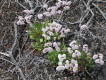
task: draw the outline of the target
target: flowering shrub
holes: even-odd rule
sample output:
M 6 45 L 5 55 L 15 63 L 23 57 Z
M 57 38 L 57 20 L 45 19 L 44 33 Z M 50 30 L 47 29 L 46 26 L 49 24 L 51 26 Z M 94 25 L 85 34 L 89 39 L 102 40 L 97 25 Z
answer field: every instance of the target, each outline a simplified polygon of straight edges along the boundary
M 66 36 L 70 31 L 70 29 L 62 27 L 64 26 L 58 23 L 53 20 L 53 22 L 52 22 L 48 20 L 48 21 L 38 23 L 34 24 L 30 27 L 29 33 L 30 35 L 30 39 L 32 39 L 36 41 L 31 43 L 32 46 L 39 51 L 41 51 L 44 55 L 46 52 L 47 56 L 47 57 L 56 68 L 57 71 L 62 71 L 66 70 L 71 72 L 73 73 L 77 73 L 79 71 L 86 71 L 86 69 L 90 67 L 93 67 L 97 64 L 95 63 L 102 65 L 104 64 L 103 57 L 103 55 L 99 53 L 100 54 L 94 54 L 89 53 L 88 45 L 87 44 L 83 44 L 83 46 L 81 47 L 79 42 L 76 40 L 71 41 L 68 45 L 67 47 L 65 43 L 64 44 L 64 39 Z M 54 4 L 56 5 L 54 6 L 49 7 L 47 4 L 42 5 L 42 8 L 45 9 L 46 12 L 43 12 L 36 15 L 39 20 L 43 19 L 45 17 L 51 17 L 57 15 L 55 14 L 60 14 L 64 11 L 68 10 L 70 7 L 71 1 L 64 1 L 58 0 L 58 2 Z M 30 24 L 31 23 L 30 19 L 34 17 L 34 10 L 24 10 L 23 12 L 27 13 L 26 14 L 26 16 L 24 18 L 21 16 L 18 17 L 17 25 L 24 25 L 26 23 Z M 82 34 L 82 31 L 88 29 L 88 27 L 87 25 L 84 25 L 80 26 L 80 34 Z
M 60 24 L 53 21 L 52 23 L 48 23 L 50 22 L 48 21 L 44 23 L 39 23 L 35 25 L 37 27 L 31 28 L 29 32 L 30 36 L 31 39 L 35 39 L 36 41 L 36 43 L 32 43 L 32 46 L 39 50 L 40 52 L 41 50 L 43 54 L 47 53 L 47 56 L 50 61 L 51 59 L 51 62 L 56 68 L 57 71 L 62 71 L 67 70 L 72 72 L 75 73 L 79 71 L 87 71 L 85 70 L 89 67 L 94 67 L 96 62 L 97 63 L 98 63 L 102 65 L 104 64 L 103 57 L 103 55 L 99 53 L 100 54 L 96 54 L 92 55 L 92 54 L 88 52 L 88 45 L 86 44 L 84 44 L 82 48 L 79 45 L 78 41 L 74 40 L 68 44 L 70 45 L 68 46 L 67 47 L 63 41 L 63 39 L 67 36 L 64 34 L 66 34 L 71 31 L 69 30 L 71 29 L 65 28 Z

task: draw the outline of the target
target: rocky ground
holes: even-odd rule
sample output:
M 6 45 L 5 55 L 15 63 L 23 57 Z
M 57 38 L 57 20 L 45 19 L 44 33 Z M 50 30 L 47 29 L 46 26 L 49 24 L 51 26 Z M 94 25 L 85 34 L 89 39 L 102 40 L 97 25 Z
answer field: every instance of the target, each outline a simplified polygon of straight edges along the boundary
M 0 0 L 0 52 L 7 53 L 7 54 L 12 52 L 12 54 L 15 60 L 7 56 L 0 55 L 0 80 L 90 80 L 92 79 L 86 79 L 84 78 L 82 79 L 76 76 L 77 77 L 72 77 L 68 76 L 68 77 L 63 73 L 65 72 L 56 72 L 54 68 L 50 63 L 50 61 L 46 60 L 46 58 L 30 46 L 31 42 L 31 41 L 29 38 L 29 36 L 26 31 L 29 27 L 29 25 L 21 26 L 17 26 L 17 41 L 15 36 L 16 34 L 14 22 L 17 21 L 17 17 L 20 15 L 24 15 L 22 11 L 26 9 L 26 8 L 30 10 L 31 6 L 27 1 L 28 0 Z M 71 7 L 70 5 L 70 10 L 65 12 L 60 19 L 62 21 L 66 24 L 63 25 L 68 25 L 66 26 L 73 30 L 71 31 L 76 31 L 76 33 L 79 29 L 79 25 L 88 23 L 86 24 L 89 26 L 89 30 L 82 33 L 86 33 L 85 38 L 86 36 L 86 39 L 81 37 L 80 40 L 81 43 L 87 43 L 92 53 L 101 53 L 105 55 L 106 55 L 106 1 L 104 0 L 71 0 L 72 2 Z M 106 80 L 106 64 L 104 64 L 101 69 L 100 75 L 98 76 L 98 80 L 102 80 Z M 33 5 L 32 8 L 35 9 L 38 5 L 37 6 L 37 1 L 40 1 L 43 5 L 43 0 L 29 0 L 32 4 Z M 67 38 L 68 39 L 73 40 L 71 39 L 76 38 L 72 35 Z M 52 5 L 56 0 L 53 1 L 51 0 L 52 4 L 51 2 Z M 90 1 L 91 1 L 88 5 L 84 5 Z M 35 11 L 36 14 L 39 11 Z M 92 80 L 97 80 L 93 78 Z M 49 0 L 45 0 L 46 2 Z M 16 61 L 16 63 L 13 62 Z M 16 39 L 16 43 L 15 41 Z

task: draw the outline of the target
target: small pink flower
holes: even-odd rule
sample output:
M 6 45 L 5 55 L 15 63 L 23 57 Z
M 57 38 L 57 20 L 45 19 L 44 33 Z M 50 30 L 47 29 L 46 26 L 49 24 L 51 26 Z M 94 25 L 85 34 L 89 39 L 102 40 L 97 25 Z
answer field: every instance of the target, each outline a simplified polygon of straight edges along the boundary
M 19 20 L 23 20 L 24 18 L 21 16 L 18 17 Z
M 24 21 L 17 21 L 17 25 L 24 25 L 25 24 Z
M 76 45 L 77 42 L 74 40 L 68 45 L 71 47 L 74 45 Z
M 54 16 L 56 13 L 55 9 L 54 11 L 53 9 L 50 13 L 50 15 Z
M 48 16 L 48 17 L 51 16 L 50 12 L 44 12 L 43 15 Z
M 98 57 L 97 53 L 96 55 L 95 53 L 93 56 L 93 59 L 97 59 Z
M 48 51 L 51 52 L 52 52 L 53 48 L 49 47 L 48 46 Z
M 70 67 L 73 67 L 73 65 L 74 64 L 70 63 Z
M 69 46 L 68 49 L 67 49 L 70 54 L 71 52 L 71 55 L 73 51 Z
M 37 15 L 38 19 L 42 19 L 43 18 L 43 14 L 39 14 Z
M 89 56 L 93 55 L 91 53 L 87 53 L 88 57 Z
M 58 46 L 56 42 L 53 42 L 53 47 L 57 47 Z
M 52 46 L 52 43 L 45 43 L 44 46 Z
M 60 71 L 65 70 L 65 66 L 57 66 L 56 69 L 58 71 Z
M 66 5 L 66 1 L 62 1 L 62 5 Z
M 58 62 L 58 65 L 61 66 L 63 65 L 62 62 Z
M 65 34 L 63 33 L 62 32 L 60 36 L 62 37 L 65 37 Z
M 56 3 L 55 4 L 58 9 L 61 5 L 61 2 L 58 2 Z
M 81 53 L 77 50 L 75 50 L 75 54 L 79 57 L 81 56 Z
M 42 34 L 42 35 L 45 39 L 47 36 L 46 34 Z
M 45 37 L 48 39 L 46 40 L 50 40 L 51 39 L 50 36 Z
M 51 36 L 55 35 L 52 33 L 54 32 L 49 31 L 47 33 Z
M 63 11 L 59 10 L 55 13 L 61 14 L 61 12 Z
M 66 33 L 70 32 L 70 29 L 66 29 L 65 31 L 64 29 L 64 33 Z
M 61 54 L 58 54 L 58 58 L 60 62 L 63 62 L 64 59 L 63 59 Z
M 60 52 L 60 49 L 57 45 L 55 48 L 57 52 Z
M 47 53 L 48 52 L 48 48 L 44 48 L 43 51 L 43 53 Z
M 88 45 L 86 44 L 83 45 L 83 50 L 86 52 L 88 52 Z
M 77 67 L 73 67 L 73 72 L 77 72 L 78 68 Z
M 49 5 L 45 4 L 41 7 L 46 8 L 48 8 L 48 6 Z
M 32 15 L 28 15 L 30 16 L 26 16 L 25 19 L 26 20 L 30 20 L 32 17 Z
M 34 10 L 24 10 L 23 12 L 27 13 L 28 14 L 34 14 Z
M 57 42 L 57 44 L 59 47 L 61 43 L 59 42 Z
M 66 59 L 66 54 L 62 54 L 62 58 L 65 59 Z
M 78 64 L 74 64 L 75 67 L 78 67 Z
M 34 14 L 34 10 L 30 10 L 30 14 Z
M 105 62 L 101 59 L 97 59 L 96 58 L 95 63 L 100 63 L 102 66 L 104 63 Z
M 70 5 L 71 3 L 71 1 L 69 1 L 65 3 L 67 4 L 65 5 Z
M 77 49 L 80 48 L 76 45 L 73 45 L 72 48 L 73 49 Z
M 70 6 L 66 6 L 65 5 L 64 10 L 69 10 L 70 8 Z
M 44 34 L 47 30 L 44 28 L 40 29 L 43 31 Z
M 73 59 L 74 58 L 78 55 L 74 53 L 72 55 Z
M 65 68 L 68 69 L 69 69 L 70 65 L 71 64 L 65 64 Z
M 87 28 L 87 26 L 86 25 L 82 25 L 81 27 L 80 25 L 80 30 L 83 30 Z
M 98 55 L 100 59 L 103 59 L 103 54 L 101 54 L 99 53 Z
M 69 60 L 66 60 L 65 63 L 68 64 L 69 64 Z
M 71 63 L 76 64 L 77 64 L 79 63 L 75 60 L 73 59 L 72 58 Z

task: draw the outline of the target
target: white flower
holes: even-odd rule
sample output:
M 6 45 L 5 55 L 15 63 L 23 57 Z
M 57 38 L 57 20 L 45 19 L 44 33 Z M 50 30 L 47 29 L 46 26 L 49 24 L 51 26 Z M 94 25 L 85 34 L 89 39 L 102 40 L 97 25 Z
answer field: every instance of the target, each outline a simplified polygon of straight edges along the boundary
M 99 55 L 95 54 L 93 55 L 93 59 L 95 59 L 99 57 L 97 56 Z
M 73 51 L 69 46 L 68 49 L 67 49 L 69 53 L 72 53 Z
M 39 14 L 37 15 L 38 19 L 42 19 L 43 18 L 43 14 Z
M 73 67 L 73 72 L 77 72 L 78 68 L 77 67 Z
M 57 71 L 61 71 L 65 70 L 65 66 L 57 66 L 56 69 Z

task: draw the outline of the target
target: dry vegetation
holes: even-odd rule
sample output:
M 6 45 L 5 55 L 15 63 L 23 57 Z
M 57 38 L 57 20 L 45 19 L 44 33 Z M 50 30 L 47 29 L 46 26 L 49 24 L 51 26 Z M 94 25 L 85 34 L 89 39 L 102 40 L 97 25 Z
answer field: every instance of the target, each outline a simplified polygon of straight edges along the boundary
M 50 61 L 47 60 L 45 56 L 38 52 L 30 46 L 31 41 L 29 38 L 29 36 L 26 31 L 29 27 L 29 25 L 19 26 L 16 25 L 15 22 L 16 21 L 18 16 L 20 15 L 24 15 L 22 11 L 26 9 L 33 9 L 35 10 L 35 14 L 37 14 L 42 11 L 38 8 L 40 5 L 48 2 L 50 6 L 54 4 L 56 0 L 0 0 L 0 80 L 82 80 L 78 77 L 72 77 L 68 76 L 68 77 L 62 72 L 56 72 L 53 66 L 51 64 L 50 66 Z M 90 51 L 92 53 L 101 53 L 105 55 L 106 55 L 106 1 L 104 0 L 70 0 L 72 1 L 72 3 L 69 10 L 61 14 L 60 17 L 58 14 L 57 16 L 52 18 L 53 19 L 58 22 L 62 24 L 66 27 L 68 27 L 71 29 L 71 33 L 66 35 L 68 35 L 69 36 L 65 39 L 67 40 L 71 40 L 76 39 L 77 35 L 78 33 L 79 35 L 79 26 L 83 25 L 81 24 L 86 24 L 89 28 L 82 32 L 86 35 L 78 37 L 81 44 L 85 43 L 89 45 Z M 39 22 L 39 20 L 35 17 L 36 18 L 32 19 L 33 23 Z M 106 75 L 104 74 L 105 75 L 97 76 L 102 80 L 102 77 Z M 81 79 L 84 80 L 88 80 L 86 79 Z M 92 79 L 87 79 L 90 80 Z

